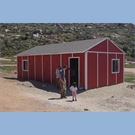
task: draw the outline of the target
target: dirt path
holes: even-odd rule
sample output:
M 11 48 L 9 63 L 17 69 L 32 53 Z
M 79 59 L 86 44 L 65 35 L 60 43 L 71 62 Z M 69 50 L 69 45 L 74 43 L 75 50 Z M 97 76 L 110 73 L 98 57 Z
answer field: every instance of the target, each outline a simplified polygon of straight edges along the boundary
M 78 93 L 77 97 L 78 101 L 72 102 L 71 101 L 71 93 L 68 89 L 67 92 L 67 99 L 59 99 L 60 95 L 58 90 L 56 90 L 54 85 L 46 84 L 46 87 L 42 87 L 43 84 L 38 82 L 33 81 L 17 80 L 16 77 L 16 73 L 14 72 L 8 73 L 0 72 L 0 112 L 54 112 L 81 112 L 85 111 L 84 109 L 91 112 L 121 112 L 125 111 L 134 112 L 135 110 L 135 99 L 134 101 L 135 93 L 135 89 L 126 88 L 129 83 L 122 83 L 115 85 L 103 87 L 97 89 L 87 90 L 88 91 L 79 90 Z
M 133 73 L 135 74 L 135 68 L 124 68 L 124 72 Z
M 12 84 L 16 82 L 16 80 L 9 80 L 1 78 L 0 79 L 0 112 L 42 112 L 47 111 L 47 112 L 51 111 L 55 112 L 60 111 L 72 111 L 67 108 L 65 108 L 63 107 L 50 105 L 50 104 L 46 102 L 34 97 L 35 96 L 30 96 L 28 93 L 23 91 L 17 87 L 16 87 Z

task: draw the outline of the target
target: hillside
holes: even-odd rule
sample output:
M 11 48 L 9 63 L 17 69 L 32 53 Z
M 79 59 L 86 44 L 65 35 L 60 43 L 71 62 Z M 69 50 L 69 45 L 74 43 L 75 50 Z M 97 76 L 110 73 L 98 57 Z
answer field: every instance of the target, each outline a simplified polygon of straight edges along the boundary
M 62 24 L 62 23 L 58 24 L 52 23 L 54 24 L 38 24 L 30 23 L 28 24 L 0 24 L 0 51 L 1 57 L 13 56 L 18 53 L 38 45 L 43 45 L 55 43 L 66 42 L 81 40 L 92 39 L 94 38 L 107 37 L 114 41 L 121 49 L 125 51 L 126 55 L 126 57 L 134 57 L 135 33 L 135 26 L 132 24 L 124 24 L 120 23 L 118 24 L 114 23 L 110 24 L 98 23 L 94 24 L 92 23 L 78 24 L 80 23 L 66 24 L 67 23 Z

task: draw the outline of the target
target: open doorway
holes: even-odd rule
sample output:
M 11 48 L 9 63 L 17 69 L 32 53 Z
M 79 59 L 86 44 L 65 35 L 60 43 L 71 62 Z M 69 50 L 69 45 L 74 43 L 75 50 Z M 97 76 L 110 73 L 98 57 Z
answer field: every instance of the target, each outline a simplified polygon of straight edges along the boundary
M 70 87 L 74 81 L 75 83 L 76 81 L 78 88 L 79 86 L 79 73 L 78 75 L 79 67 L 78 63 L 79 64 L 78 58 L 70 58 L 70 62 L 69 60 L 70 64 Z

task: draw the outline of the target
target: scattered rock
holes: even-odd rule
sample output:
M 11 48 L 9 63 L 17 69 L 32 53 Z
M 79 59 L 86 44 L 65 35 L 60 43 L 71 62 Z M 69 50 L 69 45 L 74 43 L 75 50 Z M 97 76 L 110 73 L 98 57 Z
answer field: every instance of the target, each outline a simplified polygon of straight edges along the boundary
M 114 96 L 111 96 L 111 98 L 114 98 Z
M 127 85 L 127 88 L 134 89 L 135 89 L 135 85 Z
M 88 111 L 88 109 L 84 109 L 84 111 Z

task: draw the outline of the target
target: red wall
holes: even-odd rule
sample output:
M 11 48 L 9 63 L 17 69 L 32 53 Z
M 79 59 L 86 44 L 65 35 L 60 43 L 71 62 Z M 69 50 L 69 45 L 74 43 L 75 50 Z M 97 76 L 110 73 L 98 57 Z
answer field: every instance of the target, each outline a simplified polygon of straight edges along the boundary
M 108 45 L 109 52 L 118 52 L 122 53 L 122 51 L 115 46 L 109 39 L 108 41 L 108 43 L 109 47 Z
M 23 71 L 23 79 L 29 80 L 28 79 L 28 71 Z M 22 59 L 24 60 L 28 60 L 28 57 L 27 56 L 23 56 Z
M 120 59 L 120 71 L 121 72 L 117 73 L 117 83 L 119 83 L 123 82 L 123 54 L 117 54 L 117 58 Z
M 72 55 L 75 57 L 80 57 L 80 87 L 84 87 L 85 82 L 83 81 L 85 80 L 84 73 L 84 67 L 85 69 L 84 65 L 85 59 L 85 54 L 83 53 L 77 53 Z
M 95 53 L 88 53 L 88 88 L 96 88 L 97 86 L 97 54 Z
M 52 55 L 52 83 L 55 84 L 56 84 L 56 76 L 55 71 L 58 66 L 60 66 L 60 55 Z
M 44 82 L 52 83 L 50 81 L 50 55 L 44 55 L 43 58 L 43 72 Z
M 71 57 L 71 54 L 63 54 L 61 55 L 62 59 L 62 67 L 64 64 L 68 65 L 68 61 L 68 57 Z M 68 71 L 67 69 L 65 73 L 66 75 L 65 74 L 67 84 L 68 86 Z M 70 66 L 68 66 L 68 67 L 69 67 Z
M 107 52 L 107 40 L 106 40 L 102 42 L 89 50 L 90 51 L 103 52 Z
M 22 78 L 22 58 L 21 57 L 17 57 L 17 62 L 18 74 L 18 78 Z
M 42 58 L 41 57 L 43 56 L 35 56 L 35 61 L 36 65 L 35 63 L 36 67 L 35 66 L 36 69 L 36 81 L 42 82 Z
M 34 56 L 29 56 L 29 80 L 34 80 L 35 79 L 34 76 Z
M 107 54 L 98 54 L 98 87 L 102 86 L 106 86 L 107 84 Z
M 108 68 L 109 75 L 108 73 L 109 77 L 108 76 L 109 79 L 109 83 L 108 81 L 109 85 L 116 84 L 116 73 L 112 73 L 112 59 L 116 59 L 116 54 L 109 54 L 108 57 L 109 62 L 107 63 L 109 63 Z

